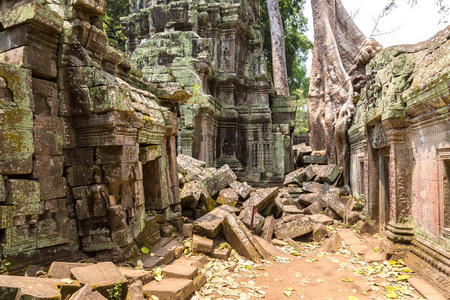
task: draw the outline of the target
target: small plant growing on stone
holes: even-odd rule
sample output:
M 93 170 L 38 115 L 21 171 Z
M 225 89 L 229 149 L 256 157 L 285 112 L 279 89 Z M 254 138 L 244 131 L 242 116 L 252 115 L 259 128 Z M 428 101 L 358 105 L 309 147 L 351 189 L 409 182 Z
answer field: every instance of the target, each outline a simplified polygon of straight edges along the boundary
M 114 285 L 114 287 L 110 289 L 108 289 L 109 297 L 110 300 L 121 300 L 122 298 L 122 283 L 123 282 L 119 281 Z
M 199 84 L 194 84 L 193 89 L 193 97 L 196 97 L 201 95 L 201 91 L 200 86 Z

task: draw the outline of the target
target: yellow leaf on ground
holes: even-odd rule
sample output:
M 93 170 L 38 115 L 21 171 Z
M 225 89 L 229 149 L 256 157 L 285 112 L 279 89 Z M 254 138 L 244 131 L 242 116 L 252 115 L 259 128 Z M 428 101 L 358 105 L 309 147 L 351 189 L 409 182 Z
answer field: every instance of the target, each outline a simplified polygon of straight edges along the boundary
M 294 291 L 294 288 L 290 287 L 285 287 L 286 290 L 290 291 Z
M 386 297 L 392 299 L 396 299 L 398 296 L 399 295 L 395 292 L 387 292 L 386 295 Z
M 348 296 L 348 300 L 359 300 L 359 298 L 355 296 Z
M 291 292 L 289 291 L 284 291 L 284 294 L 288 297 L 292 296 L 291 295 Z
M 402 276 L 398 276 L 397 279 L 398 280 L 406 280 L 412 276 L 408 275 L 400 275 Z

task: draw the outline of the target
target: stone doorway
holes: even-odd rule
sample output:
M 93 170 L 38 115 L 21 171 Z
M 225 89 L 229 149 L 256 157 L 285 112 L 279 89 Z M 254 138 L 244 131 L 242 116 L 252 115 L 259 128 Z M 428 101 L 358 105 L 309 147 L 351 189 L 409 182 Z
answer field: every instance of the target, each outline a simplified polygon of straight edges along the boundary
M 390 218 L 390 208 L 389 177 L 389 148 L 384 148 L 379 151 L 379 166 L 378 170 L 379 174 L 379 227 L 380 233 L 384 233 L 385 230 Z
M 149 161 L 143 165 L 143 182 L 144 188 L 145 206 L 146 210 L 151 210 L 160 209 L 159 205 L 163 202 L 162 199 L 162 184 L 161 180 L 162 178 L 161 169 L 162 157 L 157 158 Z
M 442 185 L 443 207 L 443 234 L 446 238 L 450 238 L 450 159 L 443 159 L 442 162 L 442 176 L 443 180 Z

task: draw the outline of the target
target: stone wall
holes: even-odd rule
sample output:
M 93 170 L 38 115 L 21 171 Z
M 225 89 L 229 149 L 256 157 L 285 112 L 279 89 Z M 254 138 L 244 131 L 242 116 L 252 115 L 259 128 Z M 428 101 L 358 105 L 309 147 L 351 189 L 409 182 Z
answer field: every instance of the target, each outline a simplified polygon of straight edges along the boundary
M 429 40 L 416 45 L 406 45 L 391 47 L 380 52 L 367 66 L 367 85 L 361 94 L 353 124 L 349 131 L 349 138 L 351 145 L 351 160 L 352 188 L 354 196 L 364 196 L 368 216 L 372 218 L 391 241 L 404 244 L 412 244 L 404 248 L 395 248 L 409 251 L 408 260 L 426 275 L 434 273 L 442 273 L 438 280 L 432 278 L 439 288 L 448 293 L 450 284 L 450 192 L 449 184 L 450 166 L 450 90 L 450 26 Z
M 259 0 L 239 1 L 157 1 L 133 1 L 132 15 L 122 19 L 128 38 L 128 49 L 131 54 L 132 63 L 143 72 L 145 81 L 161 87 L 168 86 L 185 89 L 193 93 L 193 97 L 185 104 L 180 107 L 180 132 L 178 138 L 178 148 L 179 152 L 204 161 L 210 166 L 230 165 L 239 177 L 252 181 L 278 181 L 291 169 L 290 136 L 295 116 L 295 98 L 274 97 L 271 82 L 267 70 L 262 46 L 263 38 L 259 20 Z
M 152 210 L 168 220 L 178 219 L 181 215 L 176 165 L 177 103 L 189 99 L 188 93 L 173 88 L 164 90 L 142 83 L 140 71 L 131 67 L 129 57 L 107 45 L 107 38 L 99 18 L 103 13 L 103 1 L 73 0 L 64 5 L 56 1 L 2 1 L 0 7 L 0 213 L 0 247 L 3 258 L 22 254 L 18 265 L 27 263 L 27 257 L 35 263 L 52 259 L 41 254 L 80 250 L 91 253 L 112 249 L 116 260 L 123 259 L 137 249 L 135 240 L 144 241 L 141 233 L 147 221 L 153 222 L 152 216 L 146 216 L 146 210 Z

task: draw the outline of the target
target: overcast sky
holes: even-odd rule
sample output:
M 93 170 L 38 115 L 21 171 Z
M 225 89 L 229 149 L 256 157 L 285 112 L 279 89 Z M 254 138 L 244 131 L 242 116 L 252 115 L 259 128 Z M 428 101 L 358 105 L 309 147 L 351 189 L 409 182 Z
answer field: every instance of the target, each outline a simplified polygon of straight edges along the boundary
M 409 5 L 407 0 L 397 0 L 397 8 L 391 12 L 388 16 L 381 18 L 377 27 L 383 35 L 373 37 L 384 47 L 402 44 L 414 44 L 428 39 L 440 30 L 450 25 L 449 15 L 444 19 L 442 15 L 438 13 L 438 6 L 435 4 L 437 0 L 417 0 L 418 4 L 414 6 Z M 374 19 L 378 16 L 386 5 L 389 0 L 340 0 L 350 15 L 355 15 L 354 20 L 356 24 L 367 37 L 371 36 L 375 23 Z M 310 0 L 307 0 L 305 6 L 305 15 L 308 19 L 308 36 L 311 41 L 314 41 L 312 12 Z M 306 64 L 309 72 L 311 67 L 311 59 L 312 53 L 310 53 L 310 57 Z M 442 0 L 446 5 L 450 6 L 450 0 Z M 439 24 L 440 19 L 448 22 Z

